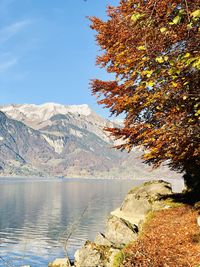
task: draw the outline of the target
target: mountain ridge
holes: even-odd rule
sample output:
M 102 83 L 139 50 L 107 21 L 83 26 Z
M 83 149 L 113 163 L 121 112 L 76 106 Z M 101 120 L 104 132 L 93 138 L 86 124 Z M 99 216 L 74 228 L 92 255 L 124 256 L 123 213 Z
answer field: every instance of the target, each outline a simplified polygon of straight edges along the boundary
M 170 171 L 165 167 L 156 171 L 150 172 L 150 168 L 142 163 L 140 159 L 141 151 L 135 150 L 129 154 L 113 149 L 114 141 L 103 129 L 105 127 L 112 127 L 116 125 L 98 115 L 87 105 L 79 105 L 67 106 L 51 103 L 40 105 L 27 104 L 23 105 L 7 105 L 0 108 L 0 171 L 0 175 L 52 176 L 81 177 L 122 177 L 124 178 L 134 176 L 141 178 L 149 177 L 153 175 L 166 175 L 170 174 L 177 177 L 177 174 Z

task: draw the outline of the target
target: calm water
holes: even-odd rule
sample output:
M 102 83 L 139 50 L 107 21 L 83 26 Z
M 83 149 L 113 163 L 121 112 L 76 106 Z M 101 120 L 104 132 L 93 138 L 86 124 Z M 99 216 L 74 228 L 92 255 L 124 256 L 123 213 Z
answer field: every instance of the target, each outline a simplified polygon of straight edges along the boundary
M 33 267 L 40 267 L 47 266 L 48 262 L 56 258 L 65 256 L 65 249 L 67 245 L 67 251 L 71 259 L 76 249 L 82 246 L 87 239 L 93 240 L 97 232 L 104 230 L 106 216 L 119 205 L 130 188 L 142 182 L 141 181 L 113 180 L 89 180 L 69 179 L 65 181 L 61 180 L 52 180 L 0 179 L 0 267 L 13 266 L 17 267 L 23 265 L 29 264 Z M 72 228 L 75 229 L 67 244 L 66 239 Z

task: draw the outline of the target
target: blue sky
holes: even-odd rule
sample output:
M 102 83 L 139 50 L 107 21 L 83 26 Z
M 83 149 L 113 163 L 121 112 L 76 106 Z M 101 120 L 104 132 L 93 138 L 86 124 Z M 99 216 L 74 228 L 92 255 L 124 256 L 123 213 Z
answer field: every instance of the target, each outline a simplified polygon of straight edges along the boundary
M 89 86 L 90 79 L 95 78 L 100 78 L 105 79 L 110 77 L 104 71 L 95 66 L 95 58 L 98 53 L 99 48 L 96 46 L 94 36 L 95 32 L 89 28 L 89 22 L 86 17 L 94 15 L 102 18 L 106 18 L 106 7 L 108 4 L 115 5 L 119 2 L 115 0 L 10 0 L 0 0 L 0 104 L 21 103 L 31 103 L 40 104 L 46 102 L 54 102 L 64 104 L 88 104 L 94 109 L 103 115 L 109 114 L 96 104 L 95 97 L 91 96 Z

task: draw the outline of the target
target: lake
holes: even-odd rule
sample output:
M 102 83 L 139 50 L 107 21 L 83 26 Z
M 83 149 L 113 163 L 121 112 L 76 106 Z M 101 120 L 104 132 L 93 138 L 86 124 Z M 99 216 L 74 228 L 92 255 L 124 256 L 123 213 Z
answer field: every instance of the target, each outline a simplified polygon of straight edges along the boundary
M 16 267 L 29 264 L 33 267 L 39 267 L 47 266 L 49 262 L 59 257 L 65 257 L 66 251 L 71 259 L 75 251 L 82 246 L 87 239 L 93 240 L 98 231 L 104 231 L 106 218 L 109 213 L 120 205 L 126 194 L 134 185 L 137 185 L 144 181 L 123 180 L 93 179 L 26 179 L 0 178 L 0 267 L 11 266 Z M 180 182 L 174 179 L 175 190 L 180 189 Z M 72 233 L 67 243 L 66 241 L 70 233 Z

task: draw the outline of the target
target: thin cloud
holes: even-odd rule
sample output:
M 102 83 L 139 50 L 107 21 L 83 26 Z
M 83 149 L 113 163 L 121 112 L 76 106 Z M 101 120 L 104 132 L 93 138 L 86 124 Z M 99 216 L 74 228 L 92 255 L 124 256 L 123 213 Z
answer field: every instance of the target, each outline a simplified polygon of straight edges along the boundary
M 8 59 L 7 61 L 0 62 L 0 73 L 4 72 L 11 68 L 12 67 L 17 64 L 18 60 L 18 58 L 10 58 L 12 59 Z
M 30 19 L 26 19 L 28 20 L 24 20 L 16 22 L 10 25 L 5 27 L 0 30 L 0 42 L 1 44 L 7 41 L 11 38 L 17 34 L 32 22 L 31 21 Z

